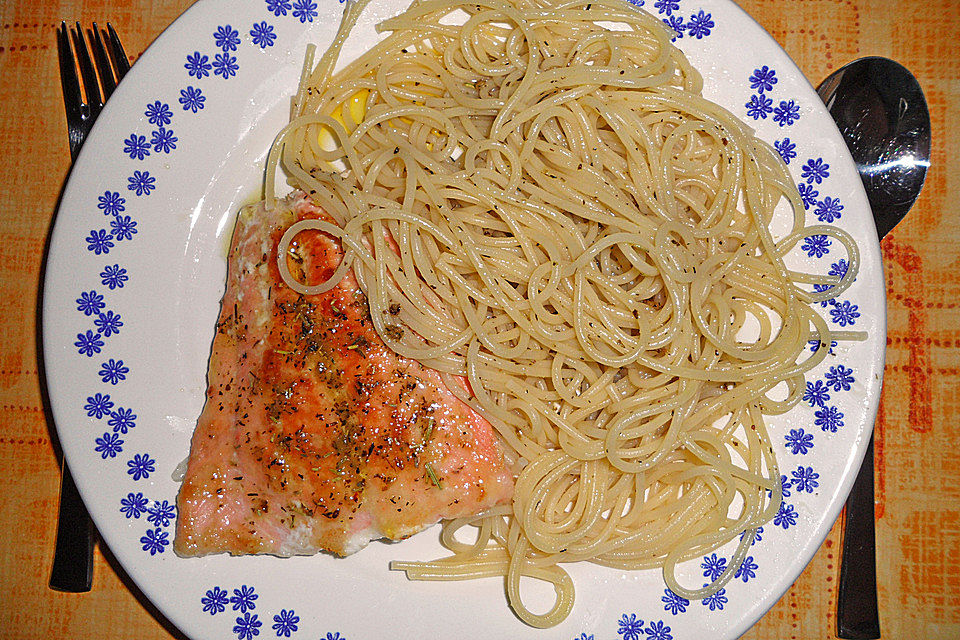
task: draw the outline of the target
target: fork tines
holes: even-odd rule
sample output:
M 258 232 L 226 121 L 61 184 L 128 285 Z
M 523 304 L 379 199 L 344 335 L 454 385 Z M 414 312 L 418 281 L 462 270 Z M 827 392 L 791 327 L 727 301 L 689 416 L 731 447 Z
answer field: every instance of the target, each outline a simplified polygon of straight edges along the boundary
M 94 22 L 86 34 L 78 21 L 74 29 L 69 29 L 65 21 L 60 26 L 57 33 L 60 70 L 70 136 L 71 152 L 75 158 L 83 139 L 105 103 L 129 68 L 129 63 L 116 32 L 108 22 L 106 34 Z
M 63 20 L 58 30 L 58 46 L 62 73 L 71 75 L 79 91 L 79 86 L 76 69 L 79 65 L 82 81 L 87 103 L 105 102 L 130 67 L 127 57 L 115 29 L 108 22 L 106 30 L 100 29 L 95 21 L 85 34 L 79 21 L 71 30 Z M 105 47 L 105 39 L 109 45 Z M 69 46 L 72 39 L 73 47 Z

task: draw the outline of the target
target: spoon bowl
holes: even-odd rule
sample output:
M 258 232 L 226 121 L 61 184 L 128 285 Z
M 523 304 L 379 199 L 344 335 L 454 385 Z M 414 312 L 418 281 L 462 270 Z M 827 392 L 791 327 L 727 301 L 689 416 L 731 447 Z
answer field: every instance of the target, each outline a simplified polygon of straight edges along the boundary
M 879 237 L 883 237 L 906 215 L 921 191 L 930 162 L 931 129 L 928 109 L 920 84 L 907 69 L 895 61 L 880 57 L 867 57 L 852 62 L 834 72 L 818 87 L 817 91 L 837 125 L 854 159 L 872 209 Z

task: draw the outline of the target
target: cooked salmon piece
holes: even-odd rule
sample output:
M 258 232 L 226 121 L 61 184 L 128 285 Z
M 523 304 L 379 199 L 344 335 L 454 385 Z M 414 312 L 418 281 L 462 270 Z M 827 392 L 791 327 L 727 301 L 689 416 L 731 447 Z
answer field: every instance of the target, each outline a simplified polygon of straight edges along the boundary
M 325 551 L 347 556 L 377 538 L 403 539 L 442 519 L 476 514 L 512 499 L 513 476 L 492 426 L 445 387 L 438 373 L 390 351 L 374 330 L 366 300 L 351 271 L 334 289 L 320 295 L 300 295 L 282 283 L 277 266 L 277 247 L 284 230 L 300 219 L 329 218 L 302 193 L 295 193 L 268 210 L 263 203 L 245 208 L 239 215 L 229 256 L 228 277 L 210 357 L 205 405 L 193 436 L 187 468 L 177 500 L 178 512 L 174 550 L 183 557 L 216 553 L 294 555 Z M 294 240 L 287 263 L 299 281 L 313 284 L 330 278 L 343 254 L 338 241 L 317 231 L 302 231 Z

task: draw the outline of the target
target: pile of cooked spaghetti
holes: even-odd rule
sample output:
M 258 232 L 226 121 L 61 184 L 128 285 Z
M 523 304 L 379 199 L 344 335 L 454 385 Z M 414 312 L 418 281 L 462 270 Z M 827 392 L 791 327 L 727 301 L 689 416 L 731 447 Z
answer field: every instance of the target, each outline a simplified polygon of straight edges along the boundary
M 662 568 L 669 589 L 687 598 L 700 598 L 721 588 L 739 568 L 758 527 L 775 515 L 781 501 L 780 474 L 764 419 L 794 407 L 804 387 L 804 374 L 822 360 L 828 349 L 806 349 L 808 342 L 853 338 L 830 330 L 811 303 L 837 296 L 857 274 L 857 248 L 849 235 L 832 226 L 805 226 L 803 205 L 781 157 L 733 115 L 701 96 L 701 77 L 671 41 L 672 32 L 656 18 L 620 0 L 416 0 L 407 11 L 377 26 L 391 34 L 334 74 L 339 52 L 365 2 L 349 2 L 335 42 L 316 64 L 309 53 L 290 122 L 277 139 L 268 168 L 268 199 L 277 165 L 337 222 L 299 222 L 337 236 L 346 250 L 342 266 L 327 283 L 308 285 L 284 276 L 298 292 L 317 293 L 333 286 L 352 268 L 367 297 L 375 328 L 391 348 L 445 374 L 449 388 L 494 425 L 519 472 L 512 504 L 471 519 L 445 522 L 440 539 L 453 554 L 439 560 L 391 564 L 414 579 L 453 580 L 503 575 L 511 607 L 529 625 L 556 625 L 572 608 L 574 587 L 562 564 L 583 561 L 624 569 Z M 846 248 L 850 269 L 842 279 L 793 272 L 784 258 L 804 237 L 829 234 Z M 679 585 L 676 565 L 740 538 L 725 573 L 705 587 Z M 545 614 L 528 610 L 520 594 L 521 576 L 552 582 L 557 600 Z M 833 287 L 825 292 L 810 292 L 815 283 Z M 476 536 L 456 537 L 468 525 Z

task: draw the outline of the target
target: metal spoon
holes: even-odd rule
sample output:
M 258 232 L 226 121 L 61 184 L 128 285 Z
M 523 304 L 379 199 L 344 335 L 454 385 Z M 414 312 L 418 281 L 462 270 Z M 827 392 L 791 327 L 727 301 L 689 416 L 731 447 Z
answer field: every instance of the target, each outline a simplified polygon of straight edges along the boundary
M 833 73 L 816 89 L 836 123 L 854 159 L 871 207 L 879 239 L 883 238 L 906 214 L 919 195 L 929 166 L 931 131 L 928 109 L 922 90 L 913 75 L 896 61 L 880 57 L 867 57 L 852 62 Z M 840 638 L 859 640 L 880 638 L 877 597 L 874 518 L 874 470 L 873 439 L 872 435 L 866 455 L 846 504 L 837 611 L 837 633 Z

